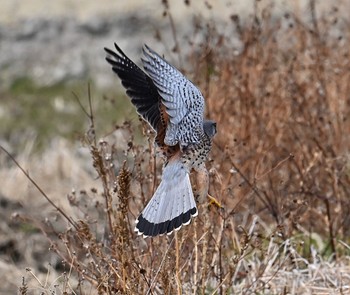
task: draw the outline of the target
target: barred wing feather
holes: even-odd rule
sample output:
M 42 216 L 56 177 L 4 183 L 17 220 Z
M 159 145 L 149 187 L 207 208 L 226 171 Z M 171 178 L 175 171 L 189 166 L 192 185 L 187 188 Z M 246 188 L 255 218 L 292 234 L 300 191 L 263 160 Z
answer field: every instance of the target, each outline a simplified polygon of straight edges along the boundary
M 109 54 L 106 58 L 107 62 L 111 64 L 114 72 L 118 75 L 121 80 L 122 84 L 126 89 L 127 95 L 131 98 L 131 102 L 135 105 L 138 112 L 151 126 L 156 131 L 158 131 L 161 114 L 160 115 L 159 105 L 160 99 L 157 88 L 154 84 L 151 78 L 146 75 L 136 64 L 129 59 L 119 47 L 115 43 L 116 52 L 113 51 L 107 48 L 104 50 Z
M 151 78 L 156 86 L 164 104 L 170 121 L 167 130 L 165 142 L 170 145 L 174 145 L 179 142 L 182 146 L 191 143 L 199 143 L 198 131 L 203 129 L 204 98 L 199 90 L 174 67 L 168 63 L 145 44 L 143 51 L 145 58 L 142 59 L 145 70 Z

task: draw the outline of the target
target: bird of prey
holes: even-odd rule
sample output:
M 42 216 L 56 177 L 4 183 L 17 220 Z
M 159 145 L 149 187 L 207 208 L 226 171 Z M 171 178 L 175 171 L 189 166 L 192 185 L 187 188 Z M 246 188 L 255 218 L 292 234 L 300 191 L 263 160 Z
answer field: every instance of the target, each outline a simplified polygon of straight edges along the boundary
M 107 55 L 106 60 L 111 65 L 114 72 L 119 76 L 127 94 L 143 119 L 147 121 L 156 133 L 155 144 L 165 159 L 161 182 L 153 196 L 136 221 L 135 231 L 140 235 L 153 236 L 168 234 L 190 223 L 192 217 L 196 217 L 198 213 L 189 175 L 192 169 L 197 172 L 197 183 L 199 194 L 203 197 L 208 194 L 208 173 L 205 166 L 205 162 L 211 149 L 212 139 L 216 132 L 216 122 L 209 120 L 204 120 L 204 110 L 205 104 L 204 99 L 200 91 L 174 67 L 146 45 L 144 45 L 142 62 L 145 72 L 126 56 L 115 43 L 115 51 L 105 48 Z

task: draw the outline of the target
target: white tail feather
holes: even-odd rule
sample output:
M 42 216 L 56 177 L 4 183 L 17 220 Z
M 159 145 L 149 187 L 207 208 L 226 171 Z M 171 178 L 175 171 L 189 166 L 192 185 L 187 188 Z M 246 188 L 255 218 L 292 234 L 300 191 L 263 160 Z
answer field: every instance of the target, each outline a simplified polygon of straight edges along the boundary
M 170 233 L 174 230 L 178 229 L 184 224 L 189 224 L 192 216 L 196 216 L 197 214 L 196 204 L 194 198 L 189 176 L 188 170 L 184 167 L 180 161 L 175 161 L 167 164 L 164 168 L 161 182 L 153 196 L 139 217 L 135 229 L 139 234 L 143 234 L 146 236 L 154 236 L 160 234 Z

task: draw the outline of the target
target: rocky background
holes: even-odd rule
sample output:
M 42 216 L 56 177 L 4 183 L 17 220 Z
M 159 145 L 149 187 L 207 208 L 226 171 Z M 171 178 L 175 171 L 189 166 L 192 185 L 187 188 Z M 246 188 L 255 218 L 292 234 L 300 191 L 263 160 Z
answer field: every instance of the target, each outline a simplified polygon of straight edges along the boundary
M 163 15 L 167 7 L 160 0 L 142 1 L 58 1 L 50 2 L 37 0 L 33 1 L 3 1 L 0 14 L 0 84 L 2 88 L 8 86 L 16 79 L 22 77 L 29 77 L 42 86 L 79 79 L 85 79 L 89 78 L 101 87 L 111 84 L 113 78 L 105 65 L 103 46 L 113 47 L 113 42 L 117 42 L 132 57 L 139 59 L 141 45 L 145 42 L 159 50 L 160 42 L 155 42 L 155 36 L 161 37 L 168 48 L 162 48 L 164 53 L 169 53 L 174 45 L 172 32 L 167 17 Z M 192 20 L 194 15 L 202 15 L 208 18 L 217 17 L 227 21 L 230 14 L 248 12 L 252 3 L 243 5 L 237 0 L 235 4 L 228 1 L 215 1 L 219 9 L 208 9 L 211 4 L 200 1 L 187 5 L 182 1 L 171 1 L 169 5 L 178 33 L 190 36 L 191 32 L 186 29 L 192 28 Z M 219 10 L 223 15 L 217 15 Z
M 54 1 L 34 0 L 25 1 L 15 0 L 7 0 L 1 2 L 0 19 L 0 89 L 6 88 L 16 79 L 22 77 L 29 77 L 39 85 L 51 85 L 56 83 L 90 78 L 100 87 L 111 86 L 113 79 L 105 65 L 103 47 L 110 46 L 116 41 L 134 60 L 139 60 L 140 50 L 143 43 L 147 43 L 157 50 L 161 50 L 165 55 L 170 56 L 174 45 L 174 38 L 169 18 L 164 14 L 168 7 L 177 31 L 177 37 L 184 52 L 188 42 L 182 42 L 182 38 L 190 39 L 193 33 L 193 21 L 197 18 L 214 20 L 222 24 L 223 34 L 235 34 L 231 31 L 230 18 L 234 15 L 239 15 L 241 21 L 250 16 L 254 9 L 254 0 L 241 1 L 237 0 L 203 1 L 171 1 L 151 0 L 113 1 L 109 0 L 95 1 L 87 0 L 83 1 L 65 0 Z M 288 11 L 303 12 L 307 15 L 308 1 L 274 1 L 260 1 L 264 5 L 271 5 L 273 13 L 277 16 Z M 316 8 L 320 14 L 332 5 L 336 7 L 340 5 L 350 7 L 349 1 L 318 1 Z

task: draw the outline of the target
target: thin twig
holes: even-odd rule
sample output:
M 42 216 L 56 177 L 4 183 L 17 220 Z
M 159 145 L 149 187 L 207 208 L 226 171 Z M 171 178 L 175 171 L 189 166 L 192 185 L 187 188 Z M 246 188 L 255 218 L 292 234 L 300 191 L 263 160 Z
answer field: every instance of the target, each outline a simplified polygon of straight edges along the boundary
M 179 259 L 180 261 L 179 248 L 179 242 L 178 233 L 176 230 L 174 234 L 175 236 L 175 245 L 176 259 L 176 263 L 175 270 L 176 274 L 177 292 L 178 295 L 182 295 L 181 281 L 180 276 Z
M 162 260 L 154 277 L 146 294 L 146 295 L 150 294 L 152 289 L 153 285 L 155 285 L 157 277 L 159 273 L 162 268 L 169 251 L 175 239 L 175 237 L 173 237 L 168 247 L 163 256 Z
M 27 178 L 36 188 L 41 194 L 68 222 L 69 222 L 77 231 L 78 227 L 72 219 L 50 199 L 48 196 L 41 188 L 36 182 L 29 174 L 29 173 L 25 171 L 22 167 L 17 161 L 11 153 L 7 151 L 4 147 L 0 145 L 0 149 L 7 154 L 7 155 L 15 164 L 22 172 Z

